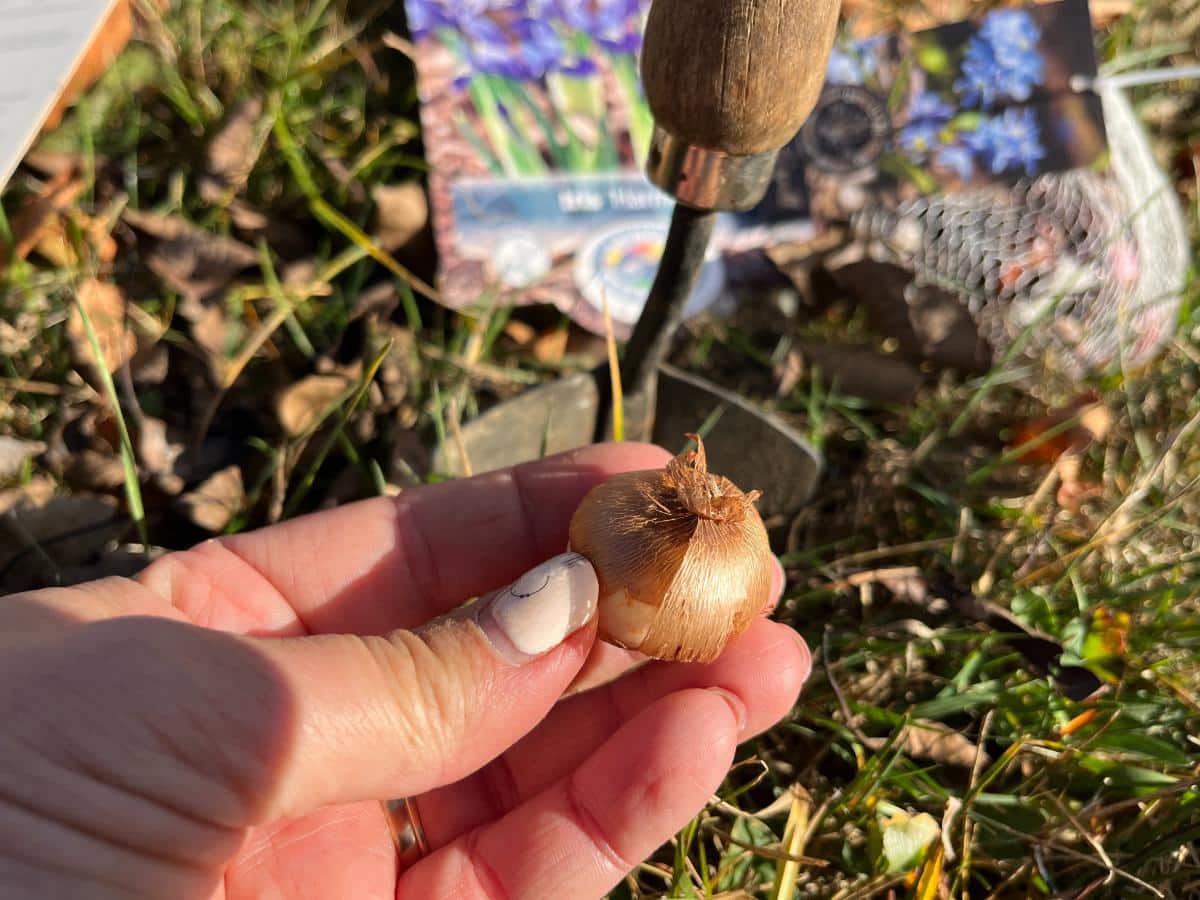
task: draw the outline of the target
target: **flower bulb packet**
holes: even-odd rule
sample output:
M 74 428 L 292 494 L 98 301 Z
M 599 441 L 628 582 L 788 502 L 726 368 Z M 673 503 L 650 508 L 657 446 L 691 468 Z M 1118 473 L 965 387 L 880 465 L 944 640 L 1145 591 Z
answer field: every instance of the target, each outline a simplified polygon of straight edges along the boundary
M 443 301 L 452 308 L 551 303 L 586 328 L 602 334 L 606 302 L 619 338 L 630 332 L 654 277 L 673 203 L 646 180 L 641 168 L 654 123 L 641 92 L 637 61 L 648 0 L 406 0 L 414 42 Z M 751 213 L 722 215 L 690 311 L 695 312 L 735 302 L 741 288 L 774 276 L 764 252 L 782 243 L 810 240 L 851 213 L 846 198 L 886 205 L 910 198 L 1014 181 L 1099 164 L 1106 153 L 1104 119 L 1097 95 L 1073 90 L 1074 79 L 1095 77 L 1096 63 L 1087 0 L 1066 0 L 1041 6 L 993 10 L 972 20 L 922 32 L 840 40 L 830 61 L 827 85 L 807 125 L 782 154 L 768 198 Z

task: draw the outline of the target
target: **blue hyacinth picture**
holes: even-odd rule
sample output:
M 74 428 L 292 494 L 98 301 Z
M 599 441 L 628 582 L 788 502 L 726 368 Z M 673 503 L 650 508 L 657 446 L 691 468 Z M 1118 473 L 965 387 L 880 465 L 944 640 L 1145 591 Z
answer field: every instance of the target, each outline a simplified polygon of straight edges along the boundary
M 833 51 L 827 75 L 828 85 L 866 91 L 885 107 L 890 133 L 886 151 L 874 163 L 887 174 L 924 191 L 990 181 L 1006 181 L 1093 162 L 1104 150 L 1103 123 L 1094 100 L 1070 90 L 1064 76 L 1094 74 L 1087 4 L 1082 0 L 1044 6 L 993 9 L 973 21 L 891 39 L 841 40 Z M 1061 38 L 1072 33 L 1079 34 L 1079 47 Z
M 458 159 L 469 170 L 461 173 L 510 177 L 537 176 L 555 172 L 592 173 L 635 165 L 647 150 L 653 125 L 641 92 L 637 64 L 647 0 L 407 0 L 409 28 L 417 45 L 426 105 L 435 104 L 449 115 L 463 150 Z M 485 172 L 473 172 L 470 157 L 487 168 Z

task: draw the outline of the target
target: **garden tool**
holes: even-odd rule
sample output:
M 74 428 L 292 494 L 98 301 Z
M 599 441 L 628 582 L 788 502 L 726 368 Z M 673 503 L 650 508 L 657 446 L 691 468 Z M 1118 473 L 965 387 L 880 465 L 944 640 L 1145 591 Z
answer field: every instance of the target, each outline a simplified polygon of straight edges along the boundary
M 703 431 L 710 464 L 741 486 L 764 491 L 759 505 L 765 519 L 793 513 L 810 497 L 820 470 L 819 457 L 797 431 L 733 394 L 664 362 L 702 267 L 717 215 L 722 211 L 745 211 L 757 205 L 768 190 L 778 151 L 793 139 L 812 109 L 821 90 L 837 23 L 840 0 L 654 0 L 648 16 L 642 59 L 642 82 L 656 125 L 646 167 L 650 180 L 677 200 L 656 278 L 626 348 L 621 370 L 625 439 L 654 441 L 678 450 L 686 433 Z M 476 471 L 493 469 L 613 436 L 614 408 L 609 367 L 604 367 L 537 388 L 490 410 L 464 427 L 460 439 L 441 448 L 434 464 L 447 471 L 463 471 L 463 453 Z

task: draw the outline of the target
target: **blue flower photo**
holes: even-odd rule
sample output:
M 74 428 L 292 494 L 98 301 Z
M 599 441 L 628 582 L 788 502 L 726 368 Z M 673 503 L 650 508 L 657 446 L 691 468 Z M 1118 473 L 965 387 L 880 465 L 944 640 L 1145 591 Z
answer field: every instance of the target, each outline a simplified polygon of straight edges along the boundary
M 1044 30 L 1031 11 L 1024 9 L 998 9 L 985 14 L 972 29 L 953 33 L 940 29 L 918 36 L 910 74 L 913 88 L 896 135 L 895 147 L 915 173 L 928 172 L 933 178 L 967 183 L 979 177 L 1005 178 L 1035 174 L 1047 156 L 1036 111 L 1027 105 L 1045 84 L 1046 64 L 1040 45 Z

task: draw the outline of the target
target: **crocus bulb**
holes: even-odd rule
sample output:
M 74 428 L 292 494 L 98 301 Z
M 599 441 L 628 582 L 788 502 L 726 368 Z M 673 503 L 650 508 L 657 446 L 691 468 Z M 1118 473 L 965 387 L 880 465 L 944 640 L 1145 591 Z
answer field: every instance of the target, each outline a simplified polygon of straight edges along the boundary
M 574 514 L 570 527 L 570 547 L 590 560 L 600 580 L 599 638 L 658 659 L 707 662 L 716 658 L 730 640 L 742 632 L 768 603 L 771 579 L 770 550 L 766 530 L 754 504 L 761 492 L 744 493 L 727 478 L 709 473 L 703 444 L 698 436 L 689 434 L 697 448 L 678 455 L 664 469 L 618 474 L 590 491 Z

